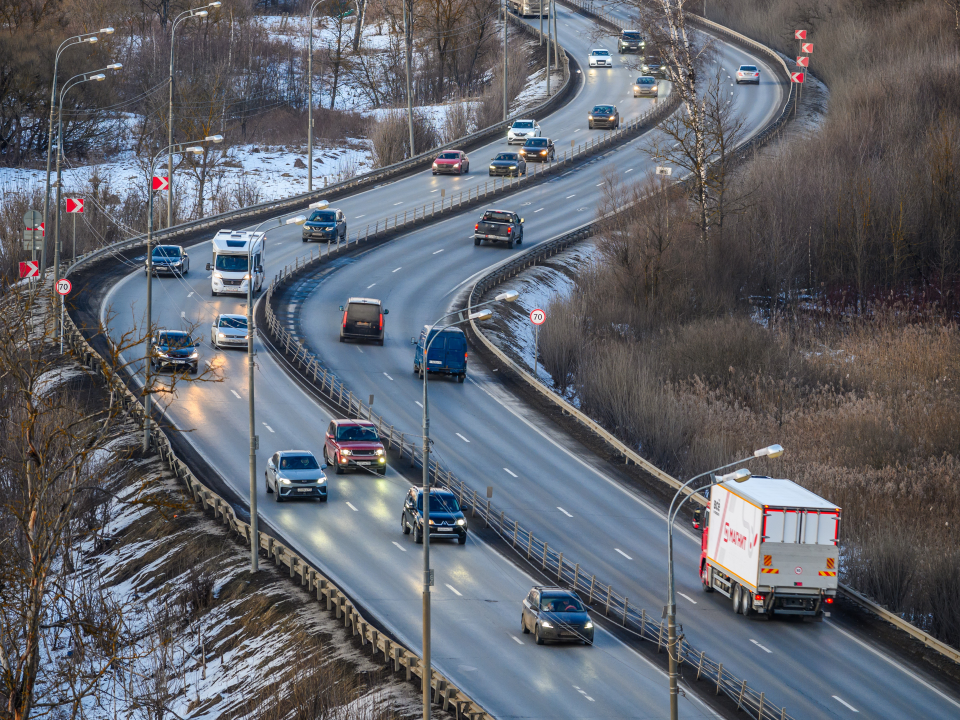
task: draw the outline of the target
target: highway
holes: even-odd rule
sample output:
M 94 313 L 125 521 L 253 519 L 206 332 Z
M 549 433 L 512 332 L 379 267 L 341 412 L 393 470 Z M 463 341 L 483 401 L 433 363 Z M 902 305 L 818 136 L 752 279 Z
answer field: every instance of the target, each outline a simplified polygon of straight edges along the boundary
M 661 512 L 619 483 L 616 470 L 504 391 L 489 368 L 473 363 L 466 384 L 441 380 L 430 384 L 433 437 L 440 460 L 480 492 L 494 484 L 496 501 L 546 540 L 652 611 L 663 605 L 665 592 L 665 530 Z M 609 634 L 598 631 L 595 647 L 538 647 L 519 631 L 520 602 L 534 580 L 473 536 L 466 546 L 434 544 L 434 665 L 498 717 L 665 717 L 667 699 L 664 674 Z M 473 276 L 517 250 L 473 245 L 470 237 L 476 209 L 401 236 L 379 248 L 339 261 L 302 306 L 301 328 L 310 345 L 357 395 L 375 394 L 377 411 L 406 432 L 418 432 L 420 387 L 412 373 L 411 335 L 448 310 Z M 390 468 L 386 477 L 330 474 L 331 502 L 277 505 L 262 486 L 262 468 L 275 449 L 308 448 L 318 453 L 329 413 L 303 393 L 258 341 L 257 416 L 260 437 L 258 502 L 263 516 L 412 649 L 420 648 L 420 548 L 399 531 L 400 509 L 407 482 Z M 854 707 L 862 717 L 912 717 L 922 707 L 927 717 L 956 717 L 960 707 L 924 677 L 838 625 L 751 621 L 732 613 L 725 598 L 701 594 L 697 572 L 698 542 L 686 531 L 677 540 L 679 615 L 688 639 L 798 718 L 850 717 Z M 248 495 L 245 353 L 203 347 L 201 359 L 224 371 L 224 383 L 182 385 L 167 412 L 199 452 L 243 498 Z M 630 179 L 651 170 L 644 139 L 636 139 L 548 181 L 496 202 L 525 216 L 524 248 L 591 219 L 608 170 Z M 540 123 L 560 149 L 605 131 L 588 131 L 585 114 L 595 102 L 616 102 L 625 120 L 644 111 L 650 101 L 632 99 L 632 70 L 587 70 L 592 22 L 561 7 L 561 41 L 581 62 L 586 80 L 576 99 Z M 485 171 L 485 161 L 507 146 L 502 140 L 471 152 L 471 176 L 435 178 L 427 171 L 338 200 L 353 229 L 427 201 L 442 188 L 448 197 Z M 243 300 L 210 296 L 207 243 L 191 248 L 192 273 L 187 277 L 154 280 L 155 323 L 173 329 L 194 321 L 207 339 L 210 321 L 217 312 L 244 312 Z M 338 343 L 339 306 L 351 295 L 379 296 L 390 310 L 385 347 Z M 117 312 L 112 331 L 116 336 L 141 321 L 145 294 L 143 271 L 137 268 L 110 290 L 102 309 Z M 754 131 L 770 120 L 780 103 L 783 86 L 767 81 L 758 87 L 731 87 L 733 105 Z M 268 277 L 305 251 L 297 227 L 271 232 L 265 261 Z M 728 77 L 743 61 L 759 64 L 767 79 L 775 75 L 759 58 L 722 44 L 717 59 Z M 683 717 L 711 715 L 689 692 L 680 705 Z

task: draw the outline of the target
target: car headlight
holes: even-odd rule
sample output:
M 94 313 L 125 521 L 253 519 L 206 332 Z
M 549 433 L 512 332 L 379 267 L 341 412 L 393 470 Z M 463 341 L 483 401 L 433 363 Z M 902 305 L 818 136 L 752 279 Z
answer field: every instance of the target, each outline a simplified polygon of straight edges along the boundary
M 588 119 L 592 120 L 593 118 L 592 114 L 588 114 Z
M 649 66 L 647 65 L 642 65 L 642 69 L 644 72 L 648 72 L 649 70 Z
M 225 334 L 221 333 L 219 333 L 218 332 L 217 337 L 219 340 L 227 339 L 226 338 Z
M 214 278 L 218 279 L 222 279 L 222 274 L 219 272 L 214 272 L 213 275 Z
M 432 165 L 432 168 L 435 169 L 439 166 L 437 164 L 435 161 Z
M 610 116 L 609 119 L 611 121 L 613 121 L 615 118 L 615 116 Z
M 542 155 L 546 155 L 547 154 L 547 150 L 542 150 L 540 154 Z
M 318 484 L 322 485 L 326 483 L 326 476 L 322 476 L 316 480 L 317 484 Z
M 380 449 L 376 449 L 375 454 L 378 456 L 382 456 L 386 453 L 385 452 L 382 448 L 378 448 Z
M 508 167 L 510 168 L 508 169 L 514 170 L 518 169 L 516 165 L 512 165 Z
M 460 163 L 458 162 L 454 164 L 455 169 L 460 167 Z
M 541 627 L 552 629 L 553 628 L 553 624 L 548 621 L 541 621 L 540 623 Z
M 352 455 L 352 451 L 349 449 L 341 449 L 339 453 L 343 456 L 348 456 Z
M 428 524 L 432 526 L 436 524 L 435 523 L 433 519 L 430 519 Z
M 192 359 L 196 359 L 199 357 L 199 353 L 197 352 L 195 352 L 190 355 L 191 360 Z
M 385 464 L 386 460 L 386 458 L 382 456 L 379 458 L 379 462 L 383 464 Z
M 465 519 L 461 518 L 456 521 L 456 523 L 458 526 L 462 526 L 466 525 L 466 523 Z
M 635 85 L 634 88 L 634 92 L 639 91 L 640 87 Z
M 288 485 L 292 482 L 288 479 L 284 478 L 279 478 L 279 483 L 286 485 Z
M 584 626 L 584 629 L 593 629 L 593 624 L 591 621 L 587 621 Z

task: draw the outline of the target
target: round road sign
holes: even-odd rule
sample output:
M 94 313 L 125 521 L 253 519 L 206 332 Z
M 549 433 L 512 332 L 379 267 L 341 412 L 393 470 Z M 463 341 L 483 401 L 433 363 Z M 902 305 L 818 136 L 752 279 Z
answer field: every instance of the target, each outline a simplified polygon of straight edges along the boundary
M 60 279 L 57 283 L 56 290 L 60 295 L 65 296 L 69 294 L 72 290 L 72 286 L 71 282 L 67 279 Z
M 532 323 L 537 326 L 542 325 L 545 321 L 546 316 L 543 310 L 538 308 L 534 310 L 530 313 L 530 318 Z

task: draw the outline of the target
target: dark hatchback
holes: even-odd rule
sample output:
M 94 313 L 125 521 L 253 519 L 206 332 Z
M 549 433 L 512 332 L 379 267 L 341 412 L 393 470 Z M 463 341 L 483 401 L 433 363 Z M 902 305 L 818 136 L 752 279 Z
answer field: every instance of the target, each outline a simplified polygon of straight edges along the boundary
M 543 645 L 547 640 L 562 642 L 583 642 L 587 645 L 592 645 L 594 640 L 594 626 L 589 617 L 587 609 L 574 591 L 558 587 L 534 586 L 522 603 L 521 629 L 524 634 L 534 633 L 536 644 Z
M 511 153 L 500 153 L 490 162 L 489 171 L 490 176 L 504 175 L 509 176 L 518 176 L 526 174 L 526 161 L 517 153 L 509 152 Z
M 430 489 L 429 520 L 430 536 L 457 538 L 460 544 L 465 544 L 467 539 L 467 522 L 456 497 L 450 490 Z M 405 497 L 401 520 L 401 527 L 404 534 L 413 533 L 413 538 L 416 543 L 423 543 L 423 488 L 411 488 Z
M 620 122 L 620 117 L 617 107 L 612 105 L 598 105 L 593 108 L 588 116 L 588 121 L 589 129 L 599 128 L 618 129 Z

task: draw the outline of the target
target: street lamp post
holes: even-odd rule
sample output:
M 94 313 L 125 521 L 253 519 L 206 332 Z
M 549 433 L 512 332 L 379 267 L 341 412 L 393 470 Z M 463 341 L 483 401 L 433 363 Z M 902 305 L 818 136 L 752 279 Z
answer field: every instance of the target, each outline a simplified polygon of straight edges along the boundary
M 255 365 L 254 344 L 253 298 L 256 272 L 254 267 L 252 250 L 257 233 L 269 223 L 276 223 L 275 227 L 293 224 L 303 225 L 307 218 L 301 215 L 289 218 L 285 221 L 281 218 L 272 218 L 259 224 L 249 236 L 248 243 L 247 284 L 247 341 L 249 432 L 249 477 L 250 499 L 251 549 L 251 573 L 258 573 L 259 545 L 258 516 L 256 486 L 256 451 L 258 447 L 258 439 L 256 434 L 255 421 L 254 370 Z M 267 229 L 260 234 L 265 238 Z
M 218 8 L 222 4 L 219 0 L 202 7 L 186 10 L 180 13 L 174 20 L 171 27 L 169 78 L 168 123 L 168 147 L 173 148 L 173 135 L 174 131 L 173 120 L 174 57 L 174 49 L 175 31 L 179 22 L 195 17 L 206 17 L 210 13 L 204 8 Z M 173 173 L 173 154 L 171 150 L 168 154 L 167 223 L 168 228 L 173 225 L 172 200 L 174 182 Z
M 312 115 L 313 101 L 313 82 L 312 67 L 313 45 L 313 35 L 314 13 L 316 8 L 324 0 L 317 0 L 311 5 L 309 13 L 308 68 L 307 76 L 308 92 L 308 126 L 307 130 L 308 146 L 308 191 L 313 191 L 313 119 Z
M 684 502 L 702 490 L 727 481 L 743 482 L 751 476 L 750 470 L 743 469 L 718 477 L 714 476 L 715 472 L 762 457 L 777 458 L 783 454 L 783 448 L 776 444 L 757 450 L 749 457 L 735 461 L 695 476 L 682 485 L 674 495 L 667 514 L 668 534 L 668 596 L 667 613 L 668 639 L 667 643 L 670 699 L 670 720 L 678 720 L 678 654 L 677 649 L 675 587 L 673 551 L 673 528 L 676 517 Z M 712 476 L 711 482 L 690 492 L 677 504 L 677 498 L 695 481 L 708 475 Z
M 429 349 L 434 339 L 439 336 L 440 332 L 433 333 L 438 325 L 448 318 L 457 317 L 456 321 L 443 325 L 439 330 L 475 320 L 485 320 L 492 317 L 492 311 L 487 309 L 477 312 L 457 311 L 444 315 L 433 323 L 427 331 L 421 367 L 423 384 L 422 402 L 423 462 L 422 482 L 423 498 L 423 571 L 422 602 L 423 624 L 422 713 L 423 720 L 430 720 L 431 712 L 431 619 L 430 588 L 432 584 L 432 573 L 429 562 L 429 517 L 430 495 L 429 464 L 429 410 L 427 386 L 428 378 L 427 361 Z M 486 306 L 502 301 L 513 302 L 518 296 L 517 291 L 507 291 L 498 295 L 492 300 L 473 306 L 474 308 Z M 413 344 L 417 344 L 417 338 L 412 338 Z
M 54 239 L 55 243 L 54 272 L 54 285 L 60 278 L 60 262 L 61 252 L 60 227 L 62 192 L 61 160 L 63 156 L 62 109 L 64 98 L 68 90 L 85 82 L 100 82 L 106 78 L 104 71 L 121 69 L 122 65 L 118 63 L 113 63 L 102 69 L 76 75 L 68 80 L 64 85 L 59 98 L 57 126 L 56 184 L 56 197 L 54 221 Z
M 203 153 L 203 148 L 198 146 L 188 146 L 184 144 L 179 144 L 171 147 L 165 148 L 152 158 L 148 180 L 151 184 L 148 194 L 148 218 L 146 248 L 146 268 L 147 288 L 146 319 L 146 365 L 144 389 L 145 393 L 144 408 L 144 431 L 142 447 L 144 453 L 149 452 L 150 442 L 151 404 L 152 397 L 151 390 L 151 380 L 153 360 L 152 353 L 152 279 L 153 275 L 152 254 L 153 210 L 153 201 L 154 191 L 152 185 L 152 181 L 158 162 L 163 155 L 174 154 L 191 154 L 198 155 Z M 219 135 L 205 137 L 202 142 L 221 143 L 223 138 Z
M 55 59 L 51 92 L 46 169 L 45 193 L 44 197 L 43 216 L 44 228 L 49 226 L 48 216 L 51 184 L 51 171 L 52 151 L 54 132 L 54 114 L 56 106 L 57 73 L 60 55 L 66 48 L 81 44 L 93 44 L 98 42 L 100 34 L 113 34 L 115 30 L 111 27 L 101 29 L 95 33 L 88 33 L 75 36 L 64 40 L 58 48 Z M 46 244 L 45 237 L 41 249 L 41 258 L 40 277 L 44 278 L 46 269 Z

